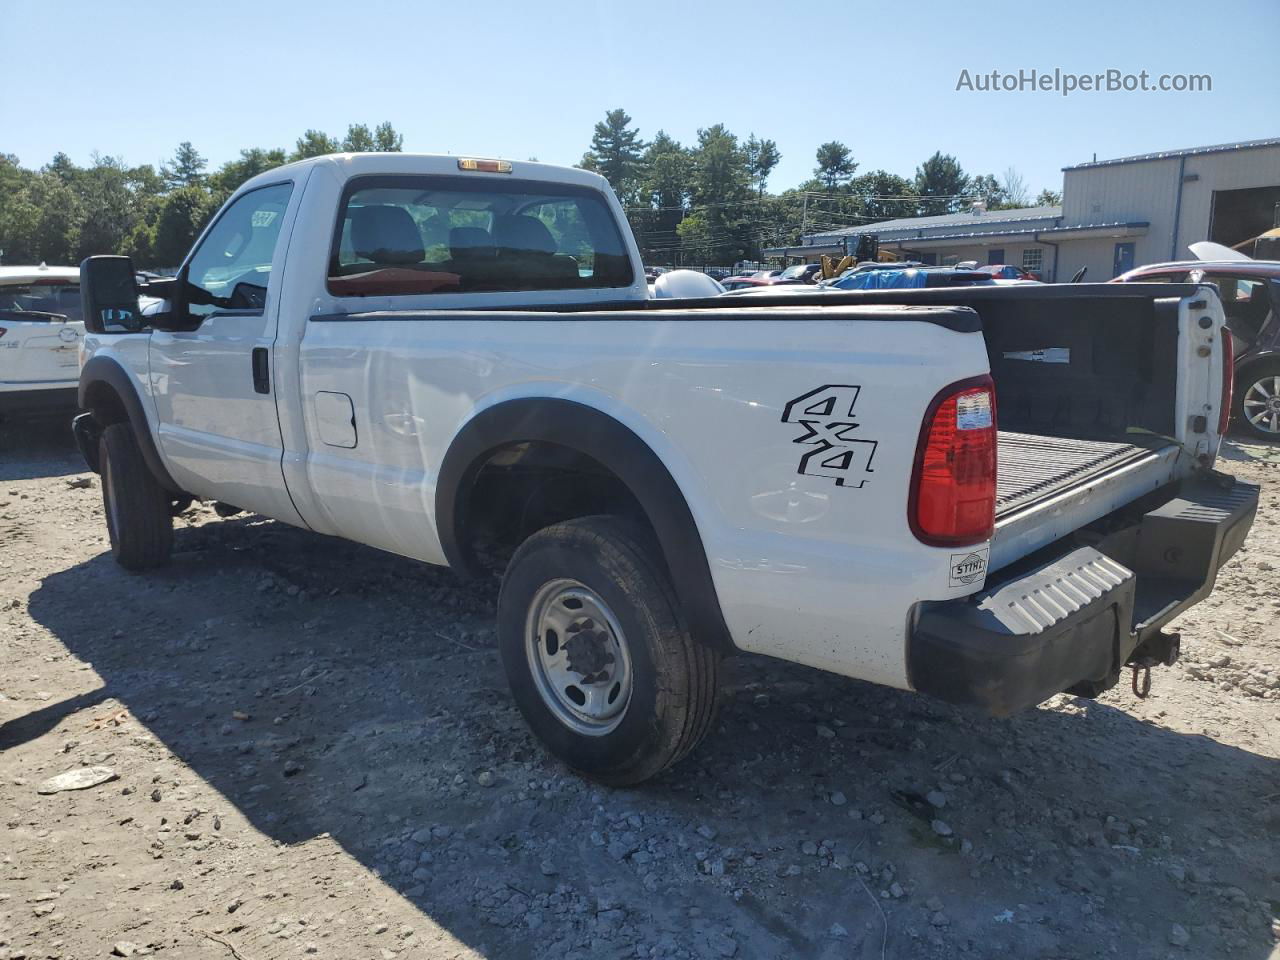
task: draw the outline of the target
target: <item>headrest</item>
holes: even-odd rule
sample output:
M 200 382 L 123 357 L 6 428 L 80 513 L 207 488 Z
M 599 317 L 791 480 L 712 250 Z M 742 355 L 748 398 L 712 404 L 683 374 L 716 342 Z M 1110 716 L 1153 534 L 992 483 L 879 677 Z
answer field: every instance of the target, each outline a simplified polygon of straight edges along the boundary
M 510 215 L 499 218 L 495 224 L 495 238 L 497 246 L 506 250 L 516 252 L 536 252 L 554 255 L 558 249 L 557 244 L 551 232 L 541 220 L 527 215 Z
M 405 208 L 392 205 L 353 207 L 349 212 L 351 243 L 356 256 L 381 265 L 402 265 L 422 262 L 426 257 L 421 234 L 415 221 Z
M 496 253 L 492 237 L 485 229 L 474 227 L 454 227 L 449 232 L 449 245 L 452 258 L 467 257 L 493 257 Z

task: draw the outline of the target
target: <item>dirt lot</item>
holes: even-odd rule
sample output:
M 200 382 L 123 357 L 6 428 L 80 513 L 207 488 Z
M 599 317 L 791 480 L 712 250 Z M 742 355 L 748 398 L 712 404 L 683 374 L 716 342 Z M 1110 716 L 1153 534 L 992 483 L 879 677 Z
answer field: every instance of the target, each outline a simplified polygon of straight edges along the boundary
M 1094 703 L 1063 696 L 1013 720 L 984 719 L 929 700 L 758 658 L 736 660 L 727 671 L 720 722 L 697 755 L 659 781 L 633 791 L 604 790 L 565 772 L 542 754 L 507 697 L 491 629 L 495 584 L 460 585 L 450 573 L 251 517 L 222 520 L 200 507 L 178 520 L 175 564 L 157 575 L 129 576 L 109 560 L 98 487 L 56 425 L 0 432 L 0 958 L 81 958 L 138 955 L 250 960 L 277 958 L 920 957 L 1275 957 L 1280 900 L 1280 450 L 1232 443 L 1225 469 L 1266 485 L 1260 519 L 1212 598 L 1183 618 L 1184 662 L 1156 673 L 1151 698 L 1139 702 L 1124 684 Z M 106 766 L 116 778 L 84 791 L 38 794 L 46 778 L 85 766 Z

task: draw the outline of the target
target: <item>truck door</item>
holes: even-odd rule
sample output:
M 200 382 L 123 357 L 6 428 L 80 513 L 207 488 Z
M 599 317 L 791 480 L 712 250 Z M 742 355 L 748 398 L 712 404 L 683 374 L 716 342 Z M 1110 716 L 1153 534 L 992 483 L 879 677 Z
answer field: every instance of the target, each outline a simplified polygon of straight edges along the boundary
M 301 191 L 286 181 L 247 192 L 224 209 L 194 249 L 179 275 L 191 329 L 154 331 L 150 340 L 150 370 L 161 451 L 175 480 L 191 493 L 304 526 L 288 495 L 281 468 L 282 442 L 276 407 L 272 358 L 287 240 Z

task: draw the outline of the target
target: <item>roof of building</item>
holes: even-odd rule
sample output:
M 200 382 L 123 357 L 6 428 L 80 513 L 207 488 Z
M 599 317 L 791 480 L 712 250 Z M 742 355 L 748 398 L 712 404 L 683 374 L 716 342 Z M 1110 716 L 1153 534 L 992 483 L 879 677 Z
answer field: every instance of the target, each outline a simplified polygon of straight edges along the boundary
M 1035 237 L 1103 231 L 1117 231 L 1113 235 L 1117 237 L 1132 235 L 1134 231 L 1146 231 L 1150 226 L 1149 221 L 1109 221 L 1102 222 L 1061 226 L 1018 228 L 994 231 L 974 231 L 933 234 L 921 237 L 881 238 L 884 242 L 895 243 L 900 245 L 909 244 L 913 241 L 921 242 L 928 241 L 969 241 L 979 238 L 999 239 L 1026 236 Z
M 990 211 L 980 214 L 975 214 L 969 211 L 942 215 L 894 219 L 808 235 L 815 238 L 845 236 L 867 233 L 882 234 L 897 231 L 912 231 L 978 225 L 988 226 L 1034 220 L 1051 220 L 1062 216 L 1062 206 L 1041 206 Z
M 1143 154 L 1106 160 L 1085 162 L 1064 167 L 1063 171 L 1094 168 L 1111 165 L 1134 163 L 1241 150 L 1280 146 L 1280 138 L 1262 139 Z

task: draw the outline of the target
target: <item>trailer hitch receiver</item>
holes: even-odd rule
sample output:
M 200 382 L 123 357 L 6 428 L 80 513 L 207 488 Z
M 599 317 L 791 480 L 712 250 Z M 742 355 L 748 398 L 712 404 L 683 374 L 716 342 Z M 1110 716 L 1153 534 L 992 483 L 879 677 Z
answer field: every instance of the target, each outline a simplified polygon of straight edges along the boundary
M 1136 647 L 1126 664 L 1132 669 L 1131 685 L 1134 695 L 1143 700 L 1148 696 L 1151 686 L 1151 667 L 1158 665 L 1172 666 L 1180 657 L 1180 633 L 1160 631 Z

